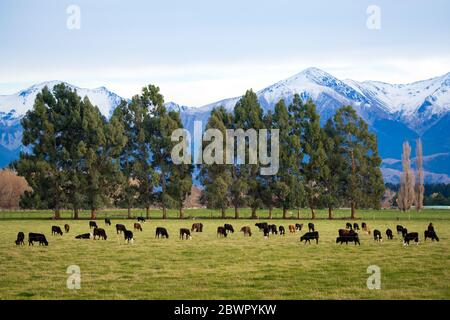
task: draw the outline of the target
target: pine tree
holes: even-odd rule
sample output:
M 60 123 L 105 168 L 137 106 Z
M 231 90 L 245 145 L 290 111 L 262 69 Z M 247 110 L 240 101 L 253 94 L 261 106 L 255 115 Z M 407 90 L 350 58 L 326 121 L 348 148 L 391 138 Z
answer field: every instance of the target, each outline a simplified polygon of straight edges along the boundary
M 202 194 L 208 208 L 213 208 L 220 209 L 222 218 L 226 218 L 226 210 L 230 204 L 229 197 L 230 199 L 231 175 L 231 169 L 232 165 L 226 163 L 226 142 L 223 138 L 222 145 L 223 150 L 222 159 L 222 164 L 212 164 L 202 163 L 200 171 L 200 178 L 201 182 L 204 187 Z M 226 129 L 232 126 L 232 115 L 228 113 L 224 107 L 219 107 L 214 109 L 213 109 L 206 125 L 206 129 L 218 129 L 224 138 L 226 134 Z M 203 150 L 207 150 L 209 142 L 203 142 Z M 214 156 L 217 150 L 211 150 L 214 151 Z
M 358 205 L 362 207 L 379 207 L 381 198 L 384 191 L 384 185 L 380 169 L 381 159 L 378 154 L 376 136 L 369 132 L 367 123 L 362 118 L 357 115 L 355 110 L 350 106 L 345 106 L 337 110 L 333 118 L 333 127 L 339 139 L 338 148 L 339 155 L 342 167 L 342 183 L 341 187 L 343 199 L 351 205 L 351 218 L 354 219 Z
M 414 174 L 411 168 L 410 161 L 411 148 L 408 142 L 406 140 L 403 144 L 402 161 L 402 168 L 403 170 L 401 174 L 400 188 L 397 201 L 399 209 L 403 211 L 409 211 L 413 204 L 414 204 L 415 196 L 414 188 L 415 180 Z

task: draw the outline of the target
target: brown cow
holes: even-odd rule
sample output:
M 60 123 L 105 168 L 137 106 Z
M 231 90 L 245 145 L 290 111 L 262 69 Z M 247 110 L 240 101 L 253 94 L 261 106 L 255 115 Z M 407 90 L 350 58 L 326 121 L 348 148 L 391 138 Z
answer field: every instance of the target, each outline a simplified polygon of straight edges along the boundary
M 248 236 L 246 235 L 250 236 L 252 235 L 250 227 L 246 226 L 242 227 L 240 231 L 242 231 L 244 234 L 244 236 Z
M 220 237 L 227 237 L 227 233 L 225 227 L 219 226 L 217 229 L 217 236 Z
M 134 223 L 134 230 L 138 230 L 142 231 L 142 228 L 140 224 L 138 223 Z
M 204 231 L 203 230 L 203 224 L 201 223 L 194 223 L 192 226 L 191 231 L 200 232 Z
M 66 233 L 68 233 L 70 229 L 70 228 L 69 224 L 65 224 L 64 227 Z
M 295 233 L 296 231 L 296 229 L 294 225 L 289 225 L 289 232 L 291 233 Z

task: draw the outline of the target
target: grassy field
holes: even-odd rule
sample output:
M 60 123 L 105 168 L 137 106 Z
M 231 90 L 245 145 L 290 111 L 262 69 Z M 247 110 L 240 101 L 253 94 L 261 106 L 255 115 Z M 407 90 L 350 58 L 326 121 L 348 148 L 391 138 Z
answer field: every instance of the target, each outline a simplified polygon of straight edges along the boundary
M 254 227 L 255 220 L 226 220 L 238 230 L 245 225 L 251 226 L 254 235 L 247 239 L 239 231 L 224 239 L 217 239 L 216 234 L 217 226 L 223 224 L 223 220 L 194 220 L 204 224 L 204 233 L 193 233 L 193 240 L 183 241 L 178 239 L 179 227 L 190 227 L 192 220 L 151 220 L 143 223 L 143 232 L 135 232 L 135 243 L 125 244 L 122 237 L 116 236 L 114 223 L 122 223 L 132 229 L 133 220 L 114 220 L 112 226 L 104 226 L 103 220 L 97 223 L 106 229 L 108 240 L 75 240 L 73 236 L 89 231 L 88 222 L 65 220 L 59 221 L 20 219 L 14 219 L 14 214 L 24 214 L 10 212 L 7 220 L 0 221 L 0 299 L 450 299 L 450 216 L 448 211 L 428 210 L 419 214 L 403 215 L 396 211 L 367 212 L 359 214 L 372 230 L 379 229 L 384 233 L 387 227 L 393 228 L 399 223 L 420 234 L 421 244 L 404 247 L 397 235 L 394 240 L 378 243 L 370 236 L 360 232 L 361 246 L 334 244 L 338 229 L 344 227 L 345 220 L 319 220 L 314 222 L 320 234 L 319 244 L 305 245 L 299 242 L 299 233 L 282 236 L 271 236 L 267 241 Z M 15 246 L 14 241 L 18 231 L 44 233 L 49 241 L 49 247 L 31 246 Z M 71 265 L 78 265 L 81 270 L 81 290 L 71 290 L 66 287 L 67 269 Z M 369 290 L 365 284 L 369 275 L 366 270 L 372 264 L 381 268 L 381 290 Z M 430 221 L 434 223 L 440 242 L 423 242 L 423 232 Z M 71 231 L 63 236 L 50 236 L 51 225 L 62 225 L 69 222 Z M 165 226 L 169 231 L 170 239 L 154 239 L 155 226 Z M 272 220 L 274 224 L 287 226 L 298 221 Z M 208 210 L 193 210 L 191 216 L 204 216 Z M 348 211 L 342 211 L 337 215 L 348 216 Z M 303 218 L 302 223 L 310 222 Z

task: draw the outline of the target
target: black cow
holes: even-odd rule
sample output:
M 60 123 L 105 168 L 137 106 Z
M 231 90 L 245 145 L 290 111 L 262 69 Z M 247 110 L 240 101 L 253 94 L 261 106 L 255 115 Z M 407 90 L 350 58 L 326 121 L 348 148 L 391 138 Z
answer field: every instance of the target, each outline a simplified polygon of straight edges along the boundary
M 300 242 L 305 241 L 305 243 L 306 245 L 306 242 L 311 243 L 310 240 L 316 240 L 316 244 L 318 244 L 319 237 L 319 233 L 316 231 L 312 232 L 308 232 L 304 234 L 304 235 L 300 237 Z
M 403 234 L 403 231 L 404 227 L 400 225 L 397 225 L 396 228 L 398 234 Z
M 140 222 L 145 222 L 145 218 L 143 217 L 137 217 L 137 221 Z
M 357 233 L 353 230 L 343 229 L 339 229 L 338 232 L 339 236 L 342 237 L 353 236 Z
M 156 230 L 155 239 L 156 237 L 160 238 L 160 237 L 164 238 L 164 237 L 168 239 L 169 237 L 168 233 L 166 229 L 167 228 L 161 227 L 157 227 Z
M 18 232 L 16 241 L 15 242 L 16 245 L 24 245 L 24 242 L 25 236 L 23 232 Z
M 382 240 L 382 236 L 380 231 L 376 229 L 375 229 L 373 233 L 374 239 L 375 240 L 381 242 Z
M 386 231 L 386 235 L 389 240 L 392 240 L 393 238 L 393 233 L 391 229 L 387 229 Z
M 353 225 L 353 229 L 356 231 L 359 231 L 360 229 L 358 223 L 354 223 Z
M 124 232 L 124 236 L 125 242 L 126 240 L 129 244 L 130 240 L 132 243 L 134 240 L 133 236 L 133 232 L 129 230 L 125 230 Z
M 190 230 L 186 228 L 180 228 L 180 238 L 183 239 L 192 239 L 190 232 Z
M 345 242 L 347 245 L 348 243 L 349 242 L 354 242 L 355 246 L 356 244 L 360 245 L 360 243 L 359 238 L 357 233 L 355 233 L 355 234 L 347 236 L 338 236 L 336 239 L 336 243 L 344 244 L 343 243 Z
M 264 231 L 265 228 L 269 226 L 268 225 L 266 222 L 261 222 L 263 223 L 255 223 L 255 227 L 256 226 L 258 227 L 260 231 Z
M 227 232 L 225 228 L 226 227 L 219 226 L 217 229 L 217 236 L 220 237 L 227 237 Z
M 111 223 L 111 220 L 109 218 L 105 218 L 104 222 L 105 220 L 105 225 L 109 225 L 110 227 Z
M 93 232 L 93 238 L 95 241 L 97 236 L 99 238 L 97 239 L 103 238 L 103 240 L 107 240 L 107 236 L 105 230 L 101 228 L 95 228 Z
M 70 227 L 69 224 L 65 224 L 64 227 L 66 233 L 68 233 L 70 231 Z
M 299 223 L 295 224 L 295 226 L 296 230 L 301 231 L 303 226 L 303 224 L 297 224 Z
M 39 242 L 39 245 L 43 245 L 48 246 L 48 242 L 44 234 L 34 233 L 29 233 L 28 238 L 29 245 L 34 245 L 34 242 Z
M 91 228 L 95 228 L 93 229 L 97 228 L 97 225 L 95 221 L 89 221 L 89 227 Z
M 275 224 L 270 225 L 268 226 L 270 230 L 271 233 L 274 234 L 278 234 L 277 228 Z
M 431 231 L 434 232 L 435 231 L 434 228 L 433 224 L 430 222 L 427 228 L 427 231 Z
M 361 226 L 363 230 L 367 229 L 367 226 L 365 222 L 362 222 Z
M 58 226 L 52 226 L 51 230 L 51 234 L 54 235 L 59 234 L 61 237 L 63 234 L 63 233 L 60 227 Z
M 229 232 L 234 233 L 234 229 L 232 225 L 230 224 L 224 224 L 224 230 L 225 228 L 226 232 Z
M 315 231 L 314 224 L 312 223 L 308 223 L 308 228 L 309 232 L 314 232 Z
M 124 232 L 126 229 L 126 227 L 122 224 L 116 224 L 116 230 L 117 234 Z
M 403 228 L 401 232 L 402 232 L 402 237 L 405 238 L 405 237 L 408 233 L 408 232 L 407 228 Z
M 285 234 L 285 230 L 284 226 L 279 226 L 279 233 L 280 235 L 284 235 Z
M 83 234 L 78 235 L 74 238 L 77 239 L 90 239 L 91 234 L 89 233 L 85 233 Z
M 434 230 L 430 231 L 431 230 L 425 230 L 424 233 L 424 239 L 426 242 L 427 238 L 429 238 L 433 241 L 435 240 L 439 242 L 439 239 L 437 235 Z
M 346 224 L 346 229 L 352 229 L 352 224 L 348 222 Z
M 404 245 L 409 245 L 410 240 L 411 241 L 414 241 L 417 245 L 419 242 L 419 237 L 417 232 L 412 232 L 404 235 Z
M 271 230 L 269 227 L 269 226 L 266 225 L 263 230 L 264 237 L 267 238 L 268 238 Z

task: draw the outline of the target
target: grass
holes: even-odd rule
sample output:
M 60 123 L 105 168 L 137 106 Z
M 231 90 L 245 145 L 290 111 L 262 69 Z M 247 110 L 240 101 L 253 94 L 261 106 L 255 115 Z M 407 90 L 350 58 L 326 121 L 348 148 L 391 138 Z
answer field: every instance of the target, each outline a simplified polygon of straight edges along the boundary
M 204 223 L 204 233 L 194 233 L 191 241 L 178 240 L 179 227 L 190 227 L 192 220 L 151 220 L 143 223 L 143 232 L 134 232 L 136 241 L 132 244 L 125 244 L 122 237 L 117 237 L 113 226 L 104 226 L 103 221 L 98 222 L 99 226 L 104 227 L 109 237 L 107 241 L 99 240 L 75 240 L 73 236 L 89 231 L 88 221 L 60 221 L 13 219 L 14 213 L 6 220 L 0 222 L 0 299 L 450 299 L 450 217 L 448 211 L 428 210 L 418 215 L 412 212 L 411 220 L 395 211 L 374 212 L 375 220 L 370 218 L 372 211 L 363 217 L 372 230 L 377 228 L 383 232 L 388 227 L 394 230 L 398 223 L 420 233 L 421 244 L 404 247 L 398 237 L 391 241 L 375 242 L 372 237 L 360 232 L 361 246 L 335 244 L 337 230 L 346 224 L 343 220 L 315 220 L 316 229 L 320 232 L 319 244 L 306 245 L 299 243 L 299 233 L 282 236 L 272 236 L 266 241 L 254 226 L 255 220 L 227 220 L 238 230 L 245 225 L 251 226 L 254 236 L 246 239 L 239 231 L 224 239 L 216 238 L 216 229 L 224 220 L 195 219 Z M 29 246 L 15 246 L 14 241 L 18 231 L 45 233 L 49 242 L 49 247 Z M 78 265 L 81 270 L 81 290 L 67 290 L 67 268 L 71 265 Z M 366 285 L 368 276 L 367 267 L 371 265 L 378 265 L 381 270 L 381 290 L 369 290 Z M 441 242 L 423 242 L 423 232 L 431 218 Z M 71 231 L 63 236 L 50 236 L 51 225 L 62 225 L 69 222 Z M 154 239 L 155 226 L 165 226 L 169 231 L 170 239 Z M 272 220 L 274 224 L 287 226 L 298 221 Z M 131 229 L 134 221 L 117 219 L 112 223 L 123 223 Z M 199 216 L 206 214 L 207 210 L 192 211 L 192 215 Z M 343 217 L 349 211 L 341 211 Z M 400 215 L 400 223 L 395 219 Z M 303 219 L 302 224 L 310 221 Z

